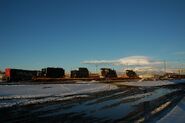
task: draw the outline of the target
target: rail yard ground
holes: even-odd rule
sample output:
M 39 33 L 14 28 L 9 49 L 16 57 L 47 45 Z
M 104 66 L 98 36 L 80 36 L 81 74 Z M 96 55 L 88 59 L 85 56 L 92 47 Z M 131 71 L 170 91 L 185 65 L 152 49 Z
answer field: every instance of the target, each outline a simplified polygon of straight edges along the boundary
M 106 82 L 100 83 L 96 81 L 87 82 L 85 81 L 72 82 L 67 84 L 33 84 L 29 82 L 22 83 L 0 84 L 0 122 L 45 122 L 80 123 L 92 123 L 96 122 L 100 123 L 111 122 L 109 123 L 117 122 L 115 123 L 132 122 L 158 122 L 162 123 L 167 122 L 170 120 L 178 119 L 179 123 L 184 121 L 185 107 L 185 102 L 184 104 L 185 96 L 185 80 L 166 81 L 154 81 L 132 82 Z

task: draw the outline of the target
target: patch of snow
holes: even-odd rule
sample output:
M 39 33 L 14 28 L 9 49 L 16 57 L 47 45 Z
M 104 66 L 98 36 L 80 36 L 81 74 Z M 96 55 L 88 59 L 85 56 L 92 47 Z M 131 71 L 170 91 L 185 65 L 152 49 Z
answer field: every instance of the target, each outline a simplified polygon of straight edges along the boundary
M 53 101 L 61 101 L 65 99 L 72 98 L 79 96 L 81 97 L 83 95 L 84 97 L 84 93 L 89 93 L 98 92 L 102 91 L 109 90 L 117 89 L 117 86 L 113 85 L 100 83 L 98 84 L 93 83 L 91 84 L 50 84 L 30 85 L 0 85 L 0 108 L 7 107 L 9 107 L 17 105 L 24 105 L 41 103 Z M 72 95 L 74 96 L 69 96 Z
M 84 84 L 91 83 L 99 83 L 99 81 L 93 80 L 91 81 L 77 81 L 76 83 Z
M 62 101 L 71 99 L 75 98 L 84 97 L 88 97 L 88 95 L 75 95 L 76 96 L 61 97 L 63 98 L 59 97 L 52 97 L 37 99 L 25 99 L 27 100 L 23 99 L 17 100 L 12 100 L 5 103 L 4 101 L 4 103 L 0 103 L 0 108 L 10 107 L 15 106 L 21 106 L 35 104 L 39 104 L 48 102 L 57 101 Z

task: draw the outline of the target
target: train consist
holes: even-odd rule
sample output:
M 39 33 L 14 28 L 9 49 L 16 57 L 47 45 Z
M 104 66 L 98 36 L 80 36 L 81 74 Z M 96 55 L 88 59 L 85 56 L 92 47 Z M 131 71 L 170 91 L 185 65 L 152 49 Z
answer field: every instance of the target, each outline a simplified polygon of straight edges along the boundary
M 72 70 L 69 77 L 66 77 L 65 74 L 65 70 L 62 68 L 57 68 L 47 67 L 49 68 L 44 68 L 39 71 L 29 70 L 16 69 L 6 68 L 5 71 L 5 75 L 6 81 L 14 81 L 12 82 L 21 81 L 25 81 L 38 80 L 42 81 L 49 80 L 47 81 L 54 80 L 91 80 L 96 80 L 113 79 L 118 79 L 118 77 L 116 71 L 109 68 L 101 68 L 101 75 L 96 75 L 90 74 L 89 70 L 86 68 L 80 68 L 77 70 Z M 133 71 L 130 70 L 126 71 L 127 76 L 131 78 L 138 78 L 137 74 Z

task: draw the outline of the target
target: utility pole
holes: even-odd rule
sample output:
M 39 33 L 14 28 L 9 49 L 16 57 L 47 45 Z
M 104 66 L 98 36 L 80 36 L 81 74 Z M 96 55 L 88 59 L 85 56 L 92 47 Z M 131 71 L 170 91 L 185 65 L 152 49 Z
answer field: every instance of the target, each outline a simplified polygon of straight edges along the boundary
M 179 67 L 179 75 L 181 75 L 183 71 L 183 64 L 180 64 Z
M 96 68 L 98 68 L 98 64 L 95 65 L 96 69 L 95 67 L 96 71 L 95 69 L 96 73 L 98 73 L 98 69 Z
M 166 60 L 164 60 L 164 73 L 166 73 L 166 68 L 167 64 L 166 66 Z
M 128 63 L 126 63 L 126 70 L 128 70 Z
M 137 59 L 137 64 L 139 67 L 140 63 L 140 59 Z

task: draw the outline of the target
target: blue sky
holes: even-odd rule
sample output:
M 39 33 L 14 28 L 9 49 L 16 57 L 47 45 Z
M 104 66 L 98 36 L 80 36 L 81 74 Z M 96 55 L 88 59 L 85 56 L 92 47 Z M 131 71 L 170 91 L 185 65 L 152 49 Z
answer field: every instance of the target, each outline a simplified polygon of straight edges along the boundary
M 130 56 L 147 56 L 155 59 L 178 60 L 184 59 L 185 45 L 185 0 L 0 0 L 0 50 L 1 54 L 0 63 L 0 70 L 8 67 L 28 69 L 38 69 L 49 66 L 58 67 L 63 67 L 68 70 L 78 67 L 86 65 L 80 63 L 87 60 L 112 60 Z

